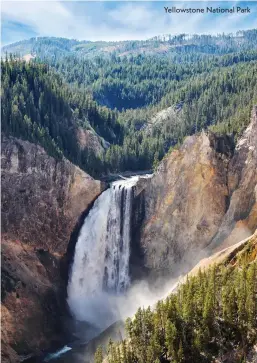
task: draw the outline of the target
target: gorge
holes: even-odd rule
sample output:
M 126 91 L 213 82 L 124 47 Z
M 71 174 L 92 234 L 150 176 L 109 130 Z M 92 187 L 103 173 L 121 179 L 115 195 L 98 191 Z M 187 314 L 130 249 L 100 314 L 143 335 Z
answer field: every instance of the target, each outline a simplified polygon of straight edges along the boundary
M 112 183 L 109 188 L 85 175 L 66 161 L 53 163 L 53 159 L 45 154 L 42 148 L 14 138 L 4 138 L 2 154 L 3 180 L 3 234 L 2 249 L 4 256 L 2 267 L 5 279 L 2 315 L 3 327 L 9 331 L 2 336 L 4 361 L 16 361 L 32 352 L 36 354 L 45 349 L 61 346 L 62 342 L 68 341 L 63 334 L 63 319 L 66 313 L 63 304 L 67 287 L 67 300 L 72 314 L 79 320 L 85 320 L 97 327 L 98 333 L 118 319 L 127 317 L 141 305 L 149 304 L 157 298 L 143 285 L 138 285 L 144 298 L 140 299 L 138 291 L 133 290 L 133 282 L 145 280 L 145 276 L 159 278 L 158 287 L 163 286 L 168 277 L 184 274 L 202 258 L 217 250 L 227 247 L 251 235 L 257 227 L 256 211 L 257 127 L 256 109 L 254 107 L 250 124 L 234 148 L 230 141 L 205 133 L 188 137 L 179 150 L 175 150 L 163 160 L 158 169 L 151 177 L 134 177 Z M 62 243 L 55 243 L 57 233 L 52 237 L 48 230 L 37 228 L 37 233 L 42 235 L 42 245 L 34 242 L 37 238 L 33 226 L 28 223 L 26 230 L 22 221 L 34 219 L 34 223 L 46 217 L 44 210 L 37 207 L 43 202 L 47 205 L 55 224 L 67 237 L 61 239 Z M 64 282 L 62 274 L 65 258 L 69 236 L 78 218 L 91 202 L 95 200 L 82 223 L 76 241 L 71 264 L 68 286 Z M 54 196 L 57 191 L 66 197 L 57 214 L 58 196 Z M 13 211 L 18 197 L 21 201 L 20 206 L 29 205 L 26 209 Z M 30 331 L 30 324 L 34 324 L 33 340 Z M 171 289 L 174 280 L 170 279 L 167 290 Z M 131 295 L 124 292 L 131 285 Z M 40 322 L 36 331 L 35 320 Z M 72 193 L 76 182 L 76 194 Z M 66 180 L 64 170 L 70 177 Z M 163 297 L 163 288 L 160 294 L 156 296 Z M 50 191 L 52 198 L 47 198 Z M 26 321 L 21 315 L 30 319 Z M 14 324 L 15 330 L 9 328 Z
M 234 34 L 169 36 L 136 41 L 94 42 L 51 37 L 37 37 L 4 47 L 5 56 L 1 61 L 1 116 L 2 120 L 1 181 L 2 192 L 1 245 L 1 339 L 3 363 L 39 363 L 51 361 L 61 363 L 92 363 L 96 352 L 99 356 L 94 363 L 210 363 L 215 359 L 218 363 L 253 362 L 246 357 L 257 341 L 257 287 L 256 248 L 257 205 L 257 29 Z M 195 270 L 220 262 L 217 276 L 213 268 L 196 278 Z M 125 349 L 136 354 L 126 358 Z M 114 345 L 106 349 L 110 337 Z M 124 359 L 119 359 L 121 349 Z

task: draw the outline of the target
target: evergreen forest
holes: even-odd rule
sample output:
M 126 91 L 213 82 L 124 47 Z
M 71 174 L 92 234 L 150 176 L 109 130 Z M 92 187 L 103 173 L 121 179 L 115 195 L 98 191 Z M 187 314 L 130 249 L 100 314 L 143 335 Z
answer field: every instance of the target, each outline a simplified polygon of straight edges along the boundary
M 257 101 L 257 30 L 249 30 L 232 35 L 202 36 L 188 36 L 184 34 L 177 36 L 155 37 L 146 41 L 108 42 L 82 42 L 60 38 L 33 38 L 28 41 L 19 42 L 3 48 L 4 55 L 1 62 L 2 131 L 6 134 L 22 138 L 41 145 L 51 155 L 58 158 L 65 157 L 96 178 L 112 172 L 149 170 L 156 166 L 166 153 L 181 143 L 186 136 L 209 129 L 215 132 L 233 134 L 236 139 L 249 122 L 251 108 Z M 95 148 L 88 145 L 81 145 L 78 135 L 82 131 L 95 137 L 100 147 Z M 30 52 L 33 56 L 29 62 L 24 61 L 22 56 Z
M 178 289 L 164 300 L 159 301 L 154 308 L 139 308 L 137 312 L 133 318 L 128 318 L 126 322 L 126 330 L 127 338 L 119 342 L 109 341 L 107 352 L 100 346 L 95 353 L 95 363 L 103 363 L 103 356 L 107 355 L 107 363 L 166 363 L 170 362 L 177 363 L 223 362 L 227 361 L 237 363 L 246 361 L 247 354 L 256 341 L 257 337 L 257 303 L 256 299 L 257 287 L 256 237 L 246 245 L 244 252 L 240 256 L 221 264 L 212 266 L 206 270 L 201 270 L 194 276 L 188 277 L 184 283 L 179 285 Z

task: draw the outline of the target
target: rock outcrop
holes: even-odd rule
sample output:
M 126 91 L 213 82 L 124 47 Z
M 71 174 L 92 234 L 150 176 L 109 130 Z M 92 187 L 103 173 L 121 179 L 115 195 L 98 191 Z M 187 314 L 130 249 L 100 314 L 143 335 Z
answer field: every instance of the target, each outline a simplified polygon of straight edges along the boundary
M 103 187 L 101 183 L 95 180 L 65 159 L 58 161 L 46 154 L 43 148 L 25 141 L 12 138 L 3 137 L 2 142 L 2 308 L 2 356 L 3 362 L 17 362 L 31 353 L 37 353 L 63 338 L 61 323 L 64 302 L 63 295 L 64 284 L 60 272 L 62 258 L 66 251 L 71 233 L 80 215 L 95 198 L 100 194 Z
M 200 259 L 215 249 L 219 250 L 237 242 L 251 235 L 257 227 L 257 214 L 256 210 L 257 194 L 257 115 L 256 108 L 254 108 L 250 124 L 234 148 L 233 137 L 223 136 L 203 132 L 199 135 L 194 135 L 186 138 L 183 144 L 179 149 L 172 152 L 163 160 L 158 169 L 141 194 L 144 199 L 144 216 L 142 226 L 136 242 L 141 258 L 142 259 L 134 264 L 149 271 L 173 273 L 184 273 Z
M 86 148 L 88 148 L 92 150 L 96 155 L 103 153 L 105 149 L 107 149 L 110 145 L 107 141 L 102 138 L 95 132 L 93 128 L 91 128 L 91 130 L 82 129 L 84 128 L 80 127 L 77 130 L 77 136 L 79 145 L 82 150 Z

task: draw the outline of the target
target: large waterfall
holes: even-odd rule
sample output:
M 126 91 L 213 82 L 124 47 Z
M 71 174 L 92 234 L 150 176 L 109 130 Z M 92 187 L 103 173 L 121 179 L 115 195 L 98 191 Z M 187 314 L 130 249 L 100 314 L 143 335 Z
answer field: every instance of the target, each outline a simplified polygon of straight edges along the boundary
M 130 284 L 129 270 L 131 223 L 131 216 L 133 188 L 139 177 L 134 177 L 129 179 L 115 182 L 104 192 L 100 196 L 95 202 L 93 207 L 86 218 L 80 232 L 76 245 L 72 268 L 68 286 L 68 303 L 71 311 L 77 320 L 83 320 L 102 327 L 113 322 L 116 297 L 123 292 L 126 291 Z

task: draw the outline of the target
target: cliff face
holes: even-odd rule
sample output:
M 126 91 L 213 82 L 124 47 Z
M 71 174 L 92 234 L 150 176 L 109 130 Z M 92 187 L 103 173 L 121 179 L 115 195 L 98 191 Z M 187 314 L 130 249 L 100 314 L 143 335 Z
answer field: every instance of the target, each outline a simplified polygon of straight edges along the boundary
M 76 234 L 82 221 L 81 217 L 75 232 L 73 229 L 82 213 L 102 191 L 103 185 L 66 160 L 58 161 L 48 156 L 42 148 L 25 141 L 3 137 L 2 144 L 2 320 L 2 362 L 17 362 L 30 353 L 36 353 L 48 348 L 50 343 L 58 342 L 63 338 L 62 321 L 65 283 L 60 273 L 63 257 L 68 249 L 69 258 L 75 248 Z M 257 227 L 257 110 L 254 108 L 250 125 L 234 147 L 233 138 L 204 133 L 188 137 L 179 150 L 175 150 L 165 158 L 151 179 L 140 179 L 134 190 L 132 225 L 132 246 L 131 261 L 133 278 L 146 273 L 159 271 L 164 272 L 183 273 L 183 259 L 187 270 L 203 257 L 215 250 L 220 250 L 250 236 Z
M 234 151 L 233 139 L 228 137 L 219 137 L 210 133 L 187 137 L 180 149 L 174 151 L 163 160 L 154 176 L 147 184 L 144 191 L 145 208 L 143 225 L 137 242 L 141 253 L 141 265 L 149 270 L 175 272 L 177 268 L 176 263 L 186 259 L 187 268 L 216 248 L 220 249 L 235 243 L 251 235 L 257 227 L 256 201 L 257 183 L 257 125 L 256 110 L 254 108 L 250 125 L 238 142 Z
M 251 122 L 246 130 L 236 145 L 235 153 L 229 164 L 228 174 L 229 206 L 218 232 L 211 244 L 211 248 L 225 248 L 251 235 L 257 226 L 257 107 L 253 108 Z
M 60 266 L 62 258 L 66 251 L 71 233 L 80 215 L 102 190 L 103 185 L 66 160 L 58 161 L 47 155 L 42 148 L 28 142 L 10 138 L 3 137 L 2 144 L 2 360 L 8 362 L 14 362 L 31 352 L 35 353 L 48 348 L 50 343 L 62 339 L 61 328 L 61 319 L 63 303 L 63 283 L 60 273 Z

